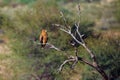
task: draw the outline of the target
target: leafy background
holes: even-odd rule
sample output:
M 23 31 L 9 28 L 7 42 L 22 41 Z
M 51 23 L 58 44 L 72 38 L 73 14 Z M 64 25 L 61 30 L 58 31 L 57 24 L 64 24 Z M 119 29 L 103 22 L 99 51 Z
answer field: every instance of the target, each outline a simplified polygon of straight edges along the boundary
M 80 20 L 80 32 L 86 36 L 88 37 L 84 40 L 89 47 L 95 54 L 99 63 L 108 75 L 118 80 L 120 79 L 120 43 L 120 23 L 119 25 L 120 19 L 120 0 L 92 0 L 92 2 L 89 1 L 91 0 L 0 0 L 0 80 L 36 80 L 37 77 L 41 80 L 102 80 L 102 77 L 92 68 L 88 66 L 81 62 L 78 63 L 72 71 L 70 67 L 68 67 L 72 64 L 70 63 L 66 65 L 61 73 L 58 73 L 57 71 L 60 65 L 66 58 L 63 52 L 59 52 L 52 49 L 43 49 L 38 45 L 33 43 L 32 40 L 40 41 L 38 39 L 41 29 L 44 28 L 48 30 L 49 37 L 49 41 L 48 42 L 53 44 L 63 50 L 70 55 L 74 55 L 74 50 L 72 46 L 70 46 L 69 42 L 70 36 L 59 30 L 59 27 L 52 26 L 52 24 L 56 23 L 64 25 L 63 19 L 60 16 L 60 15 L 59 11 L 63 11 L 64 14 L 67 20 L 67 22 L 71 27 L 76 21 Z M 90 60 L 90 57 L 88 56 L 86 51 L 80 46 L 79 49 L 79 56 L 81 56 Z M 79 18 L 77 13 L 77 4 L 80 3 L 81 7 L 81 17 Z

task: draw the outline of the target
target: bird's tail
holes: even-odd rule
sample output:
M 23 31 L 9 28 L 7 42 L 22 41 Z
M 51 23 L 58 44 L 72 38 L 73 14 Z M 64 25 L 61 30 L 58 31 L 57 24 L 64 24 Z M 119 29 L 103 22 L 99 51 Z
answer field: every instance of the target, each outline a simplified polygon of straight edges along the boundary
M 42 39 L 40 42 L 41 43 L 41 47 L 45 47 L 45 42 L 44 44 Z

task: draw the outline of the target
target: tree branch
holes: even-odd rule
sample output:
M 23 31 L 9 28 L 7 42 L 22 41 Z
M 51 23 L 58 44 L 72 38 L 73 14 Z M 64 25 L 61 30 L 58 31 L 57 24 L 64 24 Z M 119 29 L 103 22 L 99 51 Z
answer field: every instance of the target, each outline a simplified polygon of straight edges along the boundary
M 61 50 L 52 44 L 48 43 L 47 42 L 44 48 L 47 49 L 51 48 L 49 49 L 54 49 L 58 51 L 62 51 Z M 34 44 L 41 45 L 42 45 L 42 43 L 38 43 L 34 41 Z
M 70 28 L 72 27 L 68 26 L 67 21 L 62 11 L 60 13 L 62 18 L 63 18 L 65 24 L 65 28 L 72 29 Z
M 62 71 L 64 65 L 69 62 L 72 62 L 77 61 L 73 58 L 71 59 L 65 60 L 60 66 L 58 70 L 58 72 Z

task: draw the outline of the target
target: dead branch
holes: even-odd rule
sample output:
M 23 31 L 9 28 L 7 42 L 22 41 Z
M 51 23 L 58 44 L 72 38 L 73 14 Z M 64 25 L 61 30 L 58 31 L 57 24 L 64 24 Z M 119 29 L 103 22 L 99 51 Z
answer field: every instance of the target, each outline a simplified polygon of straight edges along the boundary
M 75 57 L 75 60 L 71 67 L 73 70 L 75 66 L 78 62 L 78 59 L 79 58 Z
M 60 66 L 58 70 L 59 72 L 62 71 L 63 67 L 66 63 L 75 61 L 75 59 L 68 59 L 70 60 L 65 60 Z
M 60 13 L 62 18 L 63 18 L 65 25 L 64 29 L 65 28 L 71 29 L 71 28 L 67 23 L 67 21 L 62 11 Z
M 78 27 L 77 29 L 77 33 L 79 33 L 79 36 L 82 41 L 81 43 L 78 39 L 77 41 L 76 37 L 71 33 L 71 30 L 66 30 L 62 28 L 59 29 L 65 32 L 71 36 L 75 41 L 81 45 L 87 50 L 91 57 L 91 58 L 95 59 L 94 56 L 95 56 L 91 51 L 86 45 L 83 39 L 82 40 L 83 34 L 82 36 L 78 30 Z M 59 26 L 61 26 L 60 24 Z M 57 25 L 58 25 L 58 24 L 57 23 Z M 94 59 L 94 61 L 95 61 L 95 60 Z
M 47 49 L 54 49 L 58 51 L 62 51 L 61 50 L 52 44 L 48 43 L 47 42 L 44 48 Z M 41 43 L 39 43 L 34 41 L 34 44 L 41 45 L 43 44 Z

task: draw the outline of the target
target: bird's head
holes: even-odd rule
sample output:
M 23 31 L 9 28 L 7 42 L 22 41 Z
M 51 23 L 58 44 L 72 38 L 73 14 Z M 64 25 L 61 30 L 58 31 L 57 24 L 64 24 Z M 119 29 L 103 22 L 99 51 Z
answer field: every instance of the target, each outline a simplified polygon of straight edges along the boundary
M 47 32 L 47 30 L 44 31 Z
M 47 30 L 46 29 L 42 29 L 42 32 L 47 32 Z

